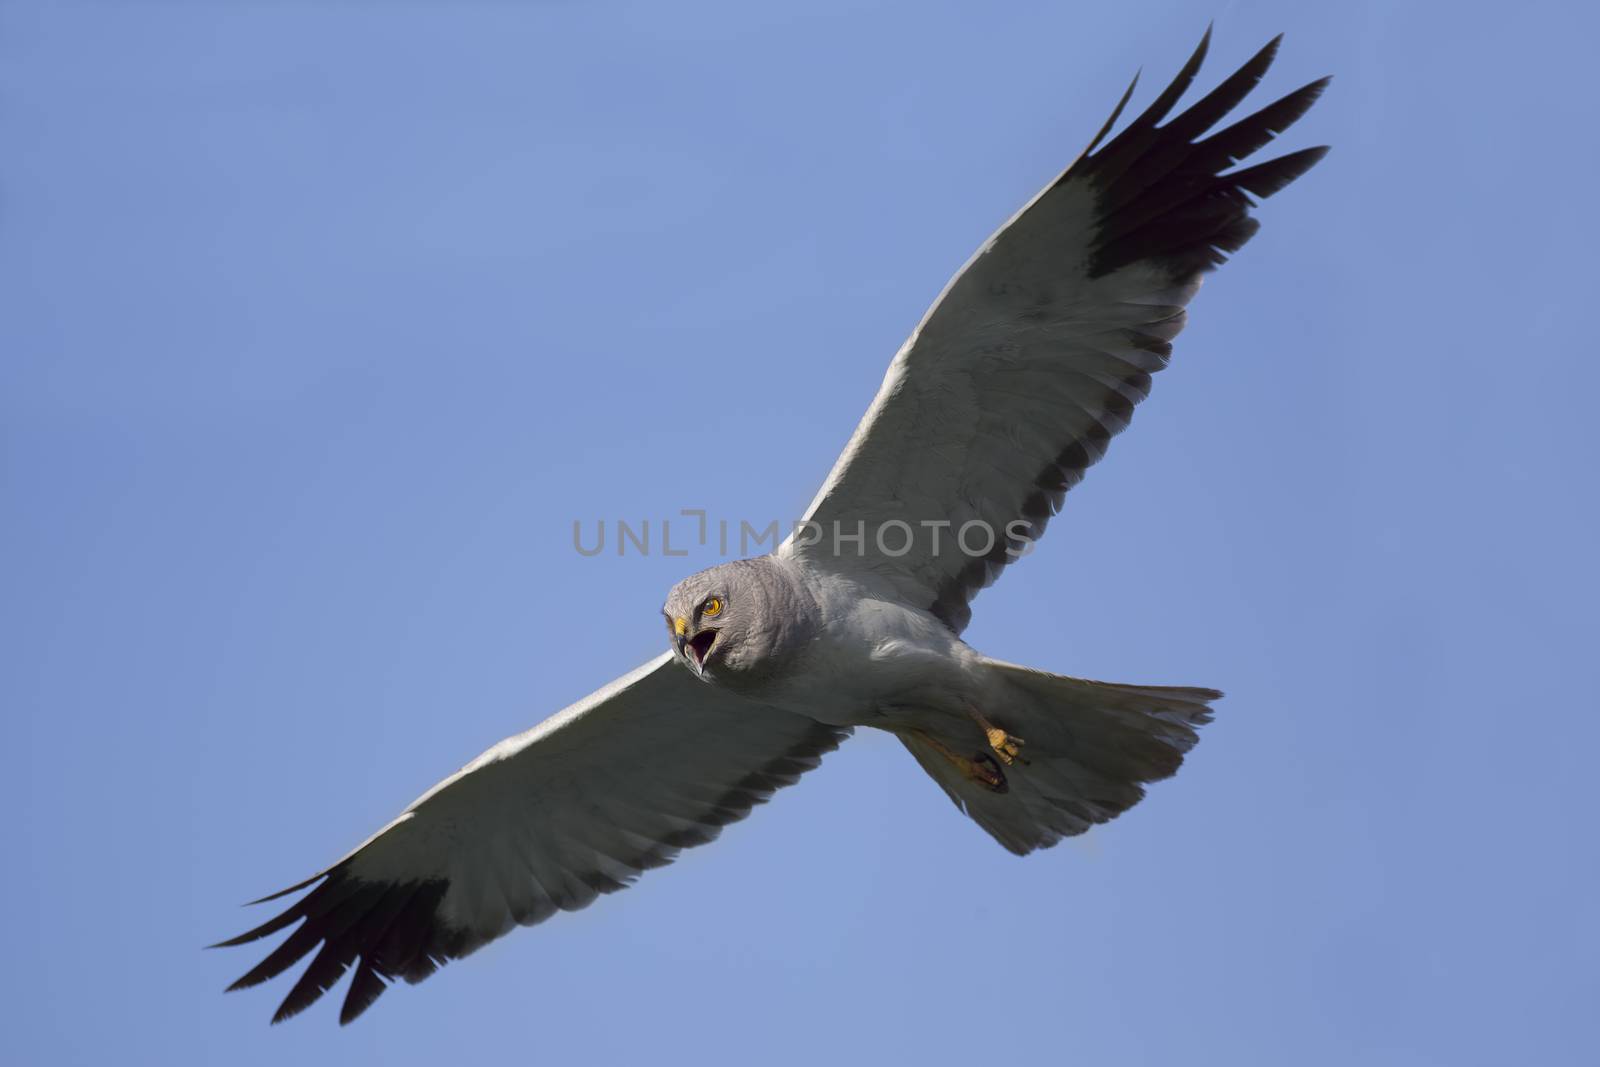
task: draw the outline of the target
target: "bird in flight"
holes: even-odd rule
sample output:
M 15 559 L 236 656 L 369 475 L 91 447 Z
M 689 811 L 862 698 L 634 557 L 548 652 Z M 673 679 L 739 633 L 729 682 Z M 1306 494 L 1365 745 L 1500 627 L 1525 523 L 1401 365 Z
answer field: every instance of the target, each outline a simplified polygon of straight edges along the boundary
M 339 1019 L 348 1024 L 400 977 L 413 984 L 519 926 L 583 907 L 716 835 L 812 768 L 860 726 L 893 732 L 957 807 L 1014 854 L 1025 854 L 1112 819 L 1142 799 L 1145 784 L 1174 775 L 1221 694 L 1212 689 L 1113 684 L 1056 675 L 991 659 L 961 641 L 975 595 L 1028 550 L 1086 469 L 1100 459 L 1166 364 L 1201 279 L 1256 233 L 1252 207 L 1305 173 L 1328 149 L 1307 147 L 1264 162 L 1245 162 L 1308 111 L 1328 81 L 1317 80 L 1212 132 L 1263 78 L 1279 47 L 1276 38 L 1199 101 L 1172 115 L 1206 55 L 1211 32 L 1156 101 L 1114 135 L 1132 84 L 1086 151 L 985 243 L 946 288 L 891 362 L 882 386 L 796 531 L 770 554 L 717 566 L 682 580 L 664 601 L 668 651 L 524 733 L 501 742 L 437 785 L 334 865 L 264 901 L 310 889 L 267 922 L 221 945 L 242 945 L 294 927 L 286 939 L 229 989 L 257 986 L 316 952 L 277 1010 L 274 1023 L 306 1009 L 354 967 Z

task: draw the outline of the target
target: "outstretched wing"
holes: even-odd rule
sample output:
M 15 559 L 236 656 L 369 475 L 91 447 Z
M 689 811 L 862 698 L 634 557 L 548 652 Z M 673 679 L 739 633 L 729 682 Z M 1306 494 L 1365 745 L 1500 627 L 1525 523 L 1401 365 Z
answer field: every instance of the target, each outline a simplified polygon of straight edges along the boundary
M 265 901 L 316 885 L 282 913 L 222 946 L 241 945 L 300 923 L 283 943 L 229 989 L 250 987 L 280 974 L 321 946 L 272 1019 L 278 1023 L 311 1005 L 354 964 L 356 968 L 339 1019 L 345 1024 L 364 1012 L 396 977 L 414 983 L 520 925 L 534 925 L 559 910 L 576 910 L 631 883 L 642 871 L 669 863 L 683 849 L 713 840 L 723 828 L 817 765 L 850 731 L 750 702 L 695 679 L 665 654 L 531 729 L 497 745 L 417 799 L 403 814 L 329 869 Z
M 879 393 L 813 503 L 807 521 L 779 550 L 833 567 L 867 569 L 887 579 L 910 601 L 926 605 L 958 634 L 970 619 L 969 601 L 1032 541 L 1148 393 L 1152 375 L 1165 366 L 1201 277 L 1244 244 L 1257 229 L 1251 197 L 1267 197 L 1300 176 L 1325 154 L 1326 148 L 1307 149 L 1233 170 L 1306 112 L 1328 82 L 1317 80 L 1209 136 L 1203 136 L 1255 88 L 1277 53 L 1277 38 L 1203 99 L 1160 126 L 1195 77 L 1209 45 L 1209 29 L 1193 57 L 1148 109 L 1102 147 L 1133 91 L 1132 85 L 1088 150 L 986 243 L 950 284 L 894 359 Z

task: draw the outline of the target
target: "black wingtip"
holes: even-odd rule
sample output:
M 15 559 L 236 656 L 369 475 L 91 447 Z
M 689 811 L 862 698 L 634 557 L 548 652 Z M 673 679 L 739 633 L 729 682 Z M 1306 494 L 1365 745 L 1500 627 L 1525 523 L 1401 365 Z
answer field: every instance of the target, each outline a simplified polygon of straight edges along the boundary
M 1331 80 L 1325 77 L 1304 85 L 1195 144 L 1189 162 L 1195 166 L 1220 171 L 1248 157 L 1289 129 L 1305 115 L 1326 89 Z M 1202 117 L 1202 121 L 1209 125 L 1212 117 Z
M 273 901 L 308 887 L 314 883 L 330 874 L 332 870 L 324 870 L 300 882 L 266 896 L 248 902 L 242 906 L 249 907 Z
M 1138 84 L 1142 73 L 1142 69 L 1135 74 L 1126 90 L 1105 122 L 1085 150 L 1085 154 L 1092 153 L 1108 135 L 1123 112 Z
M 297 911 L 291 909 L 276 916 L 264 923 L 232 938 L 207 946 L 208 949 L 235 947 L 255 941 L 273 934 L 286 927 L 301 917 Z
M 1328 154 L 1330 146 L 1323 145 L 1299 150 L 1274 159 L 1224 176 L 1230 182 L 1258 199 L 1264 199 L 1273 195 L 1303 175 Z
M 362 1015 L 388 987 L 388 982 L 372 965 L 370 961 L 364 960 L 353 978 L 340 1010 L 339 1025 L 346 1026 Z
M 354 960 L 356 951 L 341 942 L 328 940 L 287 994 L 271 1020 L 274 1025 L 298 1014 L 313 1004 L 336 985 Z
M 214 948 L 235 947 L 264 938 L 280 931 L 307 915 L 304 900 L 293 905 L 259 925 L 239 935 L 205 947 Z M 279 899 L 289 893 L 306 888 L 332 872 L 323 872 L 290 888 L 249 903 L 246 907 Z
M 1258 52 L 1252 62 L 1259 62 L 1263 71 L 1270 68 L 1281 48 L 1284 38 L 1284 34 L 1280 32 L 1269 40 Z
M 1163 119 L 1192 84 L 1208 54 L 1211 42 L 1212 26 L 1209 24 L 1196 49 L 1171 82 L 1143 113 L 1132 124 L 1137 127 L 1148 127 L 1156 125 Z
M 306 957 L 315 954 L 272 1017 L 274 1025 L 301 1013 L 330 991 L 354 964 L 355 974 L 341 1012 L 341 1023 L 349 1023 L 372 1005 L 396 976 L 415 982 L 436 970 L 439 962 L 461 956 L 475 946 L 464 933 L 440 926 L 437 911 L 450 883 L 443 878 L 400 883 L 360 881 L 334 870 L 327 881 L 258 928 L 214 947 L 242 944 L 298 923 L 285 939 L 257 965 L 226 988 L 230 992 L 253 987 L 281 975 Z
M 1308 170 L 1326 154 L 1327 148 L 1307 149 L 1256 165 L 1233 169 L 1297 122 L 1325 90 L 1330 79 L 1317 80 L 1200 139 L 1245 100 L 1260 83 L 1278 53 L 1284 35 L 1276 35 L 1208 93 L 1178 113 L 1173 110 L 1193 82 L 1208 51 L 1210 28 L 1177 76 L 1145 112 L 1068 171 L 1061 181 L 1084 180 L 1093 190 L 1100 222 L 1089 274 L 1096 278 L 1140 259 L 1161 263 L 1179 280 L 1213 269 L 1248 241 L 1259 226 L 1249 215 L 1253 199 L 1273 195 Z

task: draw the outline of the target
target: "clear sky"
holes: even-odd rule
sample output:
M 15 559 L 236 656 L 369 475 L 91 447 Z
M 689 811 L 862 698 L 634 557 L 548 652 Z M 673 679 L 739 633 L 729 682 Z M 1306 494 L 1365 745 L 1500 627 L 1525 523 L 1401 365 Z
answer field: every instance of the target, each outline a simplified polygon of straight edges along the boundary
M 1593 13 L 1576 4 L 1144 2 L 1086 4 L 38 3 L 0 2 L 0 532 L 6 953 L 0 1059 L 8 1063 L 1142 1063 L 1350 1065 L 1593 1064 L 1596 988 L 1595 618 L 1594 259 Z M 1141 65 L 1146 102 L 1217 18 L 1206 88 L 1281 29 L 1289 38 L 1259 102 L 1331 72 L 1333 89 L 1283 144 L 1333 144 L 1329 159 L 1265 208 L 1261 235 L 1200 294 L 1170 370 L 1032 556 L 978 601 L 971 643 L 1003 659 L 1109 680 L 1214 685 L 1229 693 L 1188 766 L 1132 813 L 1086 838 L 1019 861 L 959 815 L 889 736 L 864 734 L 723 839 L 585 911 L 515 934 L 340 1028 L 327 1001 L 285 1027 L 266 1023 L 286 985 L 223 996 L 258 953 L 200 949 L 265 917 L 237 906 L 331 862 L 446 772 L 659 651 L 664 590 L 716 553 L 578 556 L 571 523 L 659 518 L 696 506 L 737 521 L 795 517 L 811 497 L 910 326 L 981 239 L 1077 153 Z

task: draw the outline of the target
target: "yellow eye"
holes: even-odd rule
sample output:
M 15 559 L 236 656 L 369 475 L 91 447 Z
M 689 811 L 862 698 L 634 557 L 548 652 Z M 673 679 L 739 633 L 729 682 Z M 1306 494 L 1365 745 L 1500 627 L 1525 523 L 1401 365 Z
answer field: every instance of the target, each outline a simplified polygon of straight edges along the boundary
M 702 614 L 704 617 L 713 618 L 721 614 L 724 608 L 724 603 L 720 597 L 710 597 L 702 606 Z

